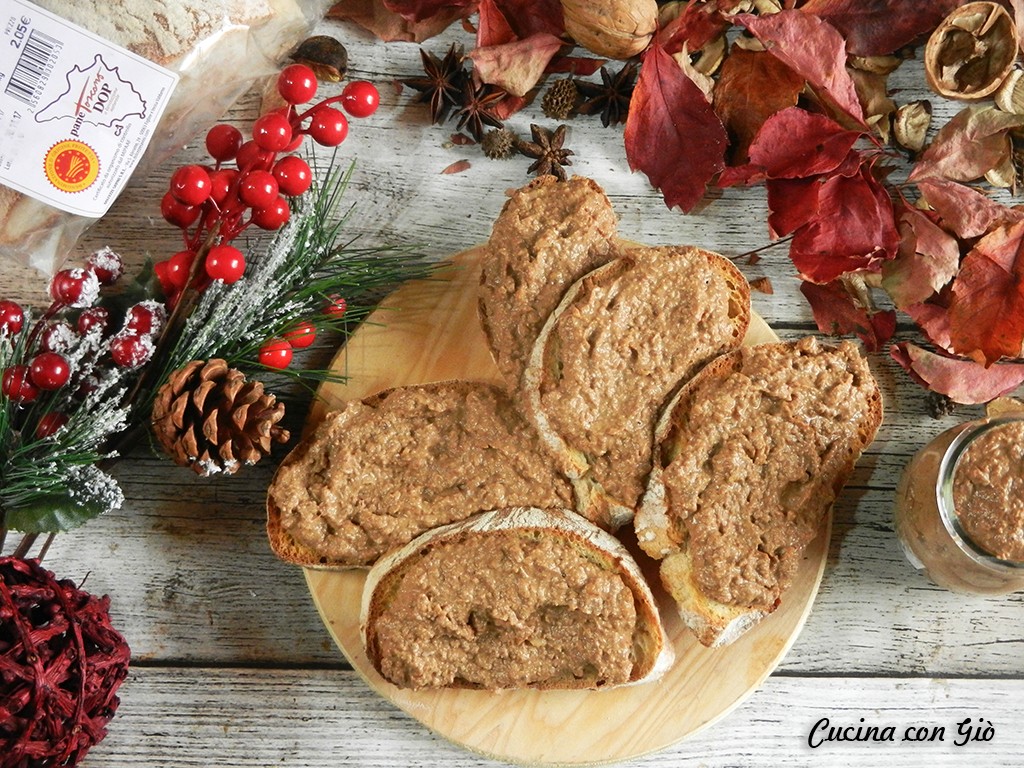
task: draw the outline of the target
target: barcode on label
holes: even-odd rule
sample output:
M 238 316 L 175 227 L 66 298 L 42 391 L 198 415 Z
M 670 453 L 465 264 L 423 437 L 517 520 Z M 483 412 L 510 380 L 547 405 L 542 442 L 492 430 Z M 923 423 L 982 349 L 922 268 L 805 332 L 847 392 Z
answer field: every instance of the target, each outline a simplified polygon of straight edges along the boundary
M 17 99 L 29 106 L 34 106 L 39 90 L 50 70 L 50 64 L 55 51 L 62 47 L 62 43 L 56 39 L 33 28 L 26 40 L 24 46 L 5 89 L 5 94 Z

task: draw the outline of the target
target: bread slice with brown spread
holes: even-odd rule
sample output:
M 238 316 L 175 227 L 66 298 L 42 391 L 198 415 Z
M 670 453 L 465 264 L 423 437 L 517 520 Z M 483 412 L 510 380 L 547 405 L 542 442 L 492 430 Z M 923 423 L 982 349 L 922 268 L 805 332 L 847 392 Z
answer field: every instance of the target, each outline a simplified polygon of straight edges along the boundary
M 386 552 L 404 544 L 429 529 L 463 519 L 482 510 L 521 505 L 565 507 L 572 504 L 572 490 L 567 480 L 558 472 L 533 431 L 501 388 L 487 384 L 462 381 L 448 381 L 388 390 L 360 401 L 353 401 L 331 414 L 284 459 L 268 490 L 268 535 L 274 552 L 284 560 L 306 566 L 336 568 L 368 566 Z
M 612 530 L 631 521 L 651 467 L 651 448 L 656 417 L 673 391 L 711 359 L 740 346 L 751 318 L 749 287 L 741 273 L 723 256 L 695 247 L 635 247 L 572 284 L 539 333 L 524 376 L 523 403 L 527 415 L 576 487 L 579 508 L 586 518 Z
M 544 689 L 601 689 L 656 679 L 671 666 L 674 654 L 660 622 L 655 601 L 634 560 L 618 540 L 571 511 L 515 508 L 493 511 L 427 533 L 380 560 L 369 572 L 362 598 L 361 629 L 368 658 L 380 674 L 395 685 L 412 689 L 458 687 L 494 690 L 530 687 Z
M 615 257 L 614 240 L 617 229 L 617 218 L 606 195 L 596 182 L 578 175 L 563 183 L 551 176 L 543 176 L 511 194 L 495 222 L 489 239 L 483 250 L 478 298 L 479 316 L 495 362 L 510 390 L 518 390 L 532 346 L 546 319 L 558 304 L 567 288 L 582 275 Z
M 800 562 L 803 551 L 820 530 L 825 517 L 865 447 L 871 443 L 883 416 L 879 390 L 862 355 L 850 341 L 830 347 L 808 337 L 798 342 L 748 346 L 711 362 L 679 392 L 658 423 L 653 470 L 634 523 L 641 548 L 660 561 L 661 582 L 676 601 L 681 617 L 704 645 L 727 645 L 777 607 Z

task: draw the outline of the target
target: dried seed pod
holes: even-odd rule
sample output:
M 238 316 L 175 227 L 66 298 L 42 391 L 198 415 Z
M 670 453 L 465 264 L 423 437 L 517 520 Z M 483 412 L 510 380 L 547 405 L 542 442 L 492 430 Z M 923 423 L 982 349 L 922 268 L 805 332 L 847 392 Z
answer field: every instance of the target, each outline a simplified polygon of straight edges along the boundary
M 927 80 L 931 88 L 941 95 L 952 99 L 975 100 L 992 95 L 1011 71 L 1017 54 L 1017 33 L 1013 19 L 1003 6 L 995 2 L 973 2 L 962 6 L 950 13 L 931 35 L 926 45 L 924 60 Z
M 656 31 L 658 15 L 657 0 L 561 0 L 566 32 L 583 47 L 599 56 L 618 59 L 627 59 L 638 54 L 645 49 Z
M 347 74 L 348 54 L 344 45 L 336 39 L 328 35 L 316 35 L 308 38 L 301 43 L 291 56 L 294 61 L 309 66 L 314 72 L 319 80 L 331 82 L 340 82 Z
M 932 108 L 930 102 L 926 100 L 919 100 L 902 105 L 896 110 L 893 122 L 893 135 L 896 142 L 902 147 L 916 154 L 923 149 L 930 124 L 932 115 Z
M 996 92 L 994 98 L 996 106 L 1003 111 L 1015 114 L 1024 114 L 1024 70 L 1013 69 Z

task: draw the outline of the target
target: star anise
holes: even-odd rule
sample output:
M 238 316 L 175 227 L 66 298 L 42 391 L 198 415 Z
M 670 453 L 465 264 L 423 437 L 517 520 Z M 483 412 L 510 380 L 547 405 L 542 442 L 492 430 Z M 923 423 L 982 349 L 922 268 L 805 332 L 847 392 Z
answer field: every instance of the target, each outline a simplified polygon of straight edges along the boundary
M 600 71 L 602 82 L 598 84 L 582 80 L 575 80 L 578 90 L 586 100 L 577 110 L 580 114 L 591 115 L 600 113 L 602 124 L 606 127 L 625 121 L 628 111 L 638 72 L 637 62 L 631 61 L 626 64 L 613 76 L 605 66 Z
M 518 143 L 517 147 L 521 154 L 536 160 L 529 168 L 527 173 L 535 173 L 538 177 L 548 174 L 555 176 L 562 181 L 566 181 L 566 173 L 563 166 L 568 166 L 572 164 L 569 156 L 574 154 L 572 150 L 563 148 L 566 131 L 566 125 L 560 125 L 553 132 L 535 125 L 531 124 L 530 128 L 533 139 L 533 143 L 522 141 Z
M 503 123 L 497 116 L 494 111 L 497 105 L 508 95 L 505 90 L 488 84 L 482 84 L 475 86 L 467 85 L 462 94 L 462 105 L 455 115 L 458 119 L 458 130 L 466 128 L 479 143 L 482 139 L 486 125 L 496 128 L 503 128 Z
M 420 92 L 416 101 L 429 104 L 432 123 L 439 123 L 445 120 L 450 110 L 461 103 L 463 92 L 467 87 L 468 76 L 463 64 L 464 60 L 463 49 L 461 45 L 453 43 L 442 60 L 432 53 L 424 49 L 420 49 L 425 76 L 401 80 L 403 84 Z

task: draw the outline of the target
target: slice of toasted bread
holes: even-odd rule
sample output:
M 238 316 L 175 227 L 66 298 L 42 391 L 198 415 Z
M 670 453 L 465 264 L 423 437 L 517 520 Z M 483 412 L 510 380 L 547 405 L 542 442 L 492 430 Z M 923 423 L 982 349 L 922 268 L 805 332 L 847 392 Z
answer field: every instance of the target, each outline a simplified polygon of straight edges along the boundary
M 582 515 L 611 530 L 631 521 L 651 467 L 651 448 L 656 417 L 673 391 L 711 359 L 740 346 L 751 318 L 749 287 L 741 273 L 725 257 L 696 247 L 634 247 L 619 258 L 585 275 L 571 286 L 538 335 L 523 380 L 524 410 L 575 485 Z
M 427 529 L 466 518 L 481 510 L 519 505 L 564 506 L 572 504 L 572 490 L 567 480 L 559 474 L 536 436 L 503 391 L 493 385 L 463 381 L 449 381 L 388 390 L 360 401 L 353 401 L 331 414 L 284 459 L 269 488 L 267 530 L 272 548 L 281 559 L 309 567 L 338 568 L 368 566 L 390 549 L 403 545 Z
M 592 180 L 577 176 L 563 183 L 551 176 L 543 176 L 511 194 L 494 224 L 488 243 L 483 248 L 478 305 L 482 326 L 495 362 L 510 389 L 518 389 L 533 344 L 544 322 L 557 305 L 566 289 L 579 277 L 617 255 L 613 243 L 617 228 L 617 218 L 604 191 Z
M 727 645 L 777 607 L 798 566 L 804 549 L 813 539 L 864 448 L 871 443 L 883 416 L 881 395 L 864 358 L 851 342 L 829 347 L 807 337 L 798 342 L 759 345 L 738 350 L 710 363 L 676 395 L 664 412 L 656 429 L 653 467 L 646 492 L 634 523 L 641 548 L 661 561 L 660 579 L 677 603 L 681 617 L 705 646 Z
M 464 687 L 489 689 L 532 688 L 600 689 L 655 680 L 671 666 L 675 655 L 661 624 L 655 600 L 635 561 L 619 541 L 570 510 L 513 508 L 493 511 L 427 533 L 380 560 L 369 572 L 362 597 L 361 630 L 368 658 L 381 675 L 402 688 Z

